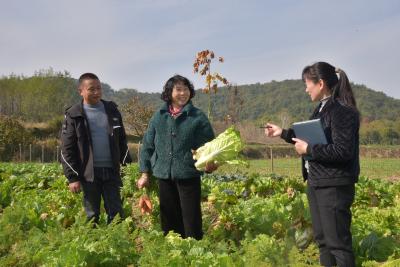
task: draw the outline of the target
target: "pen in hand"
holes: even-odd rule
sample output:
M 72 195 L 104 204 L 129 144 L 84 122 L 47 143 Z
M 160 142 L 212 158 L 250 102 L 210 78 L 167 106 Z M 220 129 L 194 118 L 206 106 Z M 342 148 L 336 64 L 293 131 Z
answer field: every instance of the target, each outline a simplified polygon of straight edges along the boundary
M 272 128 L 272 126 L 261 126 L 258 128 Z

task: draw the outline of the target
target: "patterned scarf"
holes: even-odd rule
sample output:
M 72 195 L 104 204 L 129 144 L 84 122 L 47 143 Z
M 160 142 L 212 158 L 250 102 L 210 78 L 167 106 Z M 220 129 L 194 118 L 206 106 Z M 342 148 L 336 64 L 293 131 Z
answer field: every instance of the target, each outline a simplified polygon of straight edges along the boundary
M 182 112 L 183 107 L 178 109 L 176 109 L 171 105 L 169 105 L 169 113 L 174 117 L 175 117 L 179 116 Z

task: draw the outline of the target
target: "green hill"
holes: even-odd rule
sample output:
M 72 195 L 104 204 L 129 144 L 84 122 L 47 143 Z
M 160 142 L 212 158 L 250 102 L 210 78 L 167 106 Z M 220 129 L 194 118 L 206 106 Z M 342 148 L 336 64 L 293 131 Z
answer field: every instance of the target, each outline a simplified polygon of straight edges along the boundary
M 279 82 L 275 81 L 262 84 L 258 83 L 254 84 L 237 86 L 237 96 L 234 97 L 235 88 L 220 88 L 216 95 L 212 95 L 213 111 L 212 116 L 215 121 L 221 120 L 228 114 L 232 115 L 232 111 L 236 111 L 238 120 L 253 121 L 269 119 L 278 120 L 284 119 L 288 121 L 303 120 L 309 116 L 316 104 L 310 102 L 309 96 L 304 92 L 304 85 L 301 80 L 287 80 Z M 62 116 L 64 108 L 81 99 L 76 89 L 76 79 L 72 78 L 67 72 L 61 73 L 48 70 L 36 73 L 33 77 L 13 76 L 8 76 L 0 79 L 0 114 L 17 117 L 23 120 L 40 122 L 49 120 L 57 116 Z M 394 121 L 400 116 L 400 100 L 389 97 L 381 92 L 377 92 L 362 85 L 353 85 L 356 99 L 364 121 L 385 120 Z M 160 93 L 146 93 L 131 89 L 113 90 L 110 85 L 103 83 L 103 97 L 114 101 L 121 106 L 134 96 L 139 96 L 142 102 L 156 108 L 161 104 Z M 207 112 L 208 96 L 197 89 L 193 102 L 203 110 Z
M 295 121 L 307 119 L 317 104 L 310 101 L 309 97 L 304 91 L 304 83 L 300 80 L 286 80 L 281 82 L 274 81 L 262 84 L 260 83 L 220 88 L 217 94 L 212 96 L 212 104 L 213 108 L 212 117 L 213 122 L 223 121 L 227 114 L 236 121 L 244 123 L 243 127 L 252 134 L 250 128 L 267 121 L 271 121 L 286 127 Z M 66 72 L 55 72 L 51 69 L 38 72 L 33 77 L 28 77 L 11 75 L 0 79 L 0 115 L 10 116 L 29 123 L 46 122 L 47 128 L 34 136 L 41 139 L 57 134 L 65 108 L 80 100 L 77 88 L 77 81 Z M 377 92 L 362 85 L 353 84 L 353 88 L 362 118 L 362 125 L 360 135 L 362 144 L 384 144 L 393 145 L 400 144 L 400 100 L 389 97 L 381 92 Z M 151 106 L 155 109 L 161 105 L 160 93 L 146 93 L 131 89 L 113 90 L 109 84 L 102 83 L 104 99 L 113 100 L 119 105 L 123 105 L 134 96 L 138 96 L 143 104 Z M 192 102 L 206 112 L 208 105 L 208 96 L 198 89 Z M 252 125 L 249 129 L 249 123 Z
M 239 116 L 239 120 L 259 120 L 264 118 L 273 119 L 277 119 L 283 116 L 289 117 L 290 121 L 301 120 L 309 117 L 316 104 L 311 102 L 309 97 L 304 91 L 304 83 L 300 80 L 286 80 L 279 82 L 274 81 L 262 84 L 258 83 L 249 85 L 243 85 L 237 86 L 239 94 L 237 99 L 242 101 Z M 398 118 L 400 114 L 400 100 L 389 97 L 383 93 L 374 91 L 363 85 L 353 84 L 353 89 L 355 94 L 358 107 L 364 120 L 370 121 L 386 119 L 387 120 L 394 120 Z M 225 87 L 220 89 L 216 95 L 212 95 L 213 111 L 212 115 L 215 120 L 222 120 L 226 114 L 229 114 L 232 109 L 232 99 L 234 89 L 229 89 Z M 161 104 L 160 93 L 143 93 L 130 89 L 125 89 L 118 91 L 114 91 L 110 98 L 121 104 L 125 103 L 130 97 L 139 96 L 143 102 L 155 107 Z M 207 111 L 208 101 L 208 96 L 197 89 L 193 102 L 205 111 Z

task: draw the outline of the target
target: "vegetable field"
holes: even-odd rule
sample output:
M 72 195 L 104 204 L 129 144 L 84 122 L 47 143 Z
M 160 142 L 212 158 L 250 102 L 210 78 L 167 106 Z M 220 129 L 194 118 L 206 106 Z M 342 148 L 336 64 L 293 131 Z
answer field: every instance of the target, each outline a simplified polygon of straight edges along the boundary
M 203 240 L 183 239 L 172 233 L 165 237 L 160 230 L 156 184 L 153 180 L 149 193 L 155 208 L 151 215 L 141 215 L 137 202 L 142 193 L 134 187 L 138 174 L 137 165 L 133 164 L 124 170 L 122 193 L 125 217 L 106 226 L 106 216 L 101 216 L 100 225 L 94 228 L 86 222 L 81 194 L 72 194 L 68 190 L 59 164 L 22 164 L 0 163 L 0 266 L 318 266 L 318 250 L 312 239 L 311 228 L 304 183 L 299 176 L 280 176 L 263 173 L 254 174 L 224 173 L 203 176 L 202 184 L 203 227 L 205 235 Z M 400 183 L 383 179 L 372 179 L 362 176 L 356 188 L 356 199 L 352 209 L 353 215 L 353 245 L 358 266 L 400 266 Z
M 360 157 L 360 169 L 361 175 L 370 178 L 379 179 L 400 180 L 400 158 L 378 158 Z M 295 158 L 273 158 L 273 172 L 271 165 L 271 160 L 267 159 L 249 160 L 250 168 L 245 171 L 252 173 L 258 173 L 263 175 L 267 175 L 271 173 L 277 173 L 281 175 L 292 176 L 298 176 L 300 173 L 301 159 L 297 157 Z M 240 171 L 243 167 L 228 166 L 224 165 L 216 171 L 221 174 L 226 173 Z

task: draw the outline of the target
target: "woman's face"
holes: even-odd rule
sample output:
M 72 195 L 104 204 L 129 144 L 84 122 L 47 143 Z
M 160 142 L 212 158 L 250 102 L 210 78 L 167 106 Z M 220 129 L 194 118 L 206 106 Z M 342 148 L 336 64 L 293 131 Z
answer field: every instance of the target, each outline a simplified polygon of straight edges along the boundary
M 187 104 L 187 103 L 190 99 L 190 91 L 188 87 L 182 83 L 178 83 L 174 85 L 172 92 L 172 102 L 173 106 L 180 107 L 182 107 Z
M 313 81 L 306 78 L 305 81 L 306 88 L 305 91 L 309 94 L 312 101 L 318 101 L 322 99 L 323 97 L 323 81 L 321 80 L 316 83 Z

